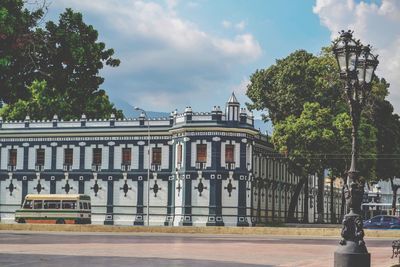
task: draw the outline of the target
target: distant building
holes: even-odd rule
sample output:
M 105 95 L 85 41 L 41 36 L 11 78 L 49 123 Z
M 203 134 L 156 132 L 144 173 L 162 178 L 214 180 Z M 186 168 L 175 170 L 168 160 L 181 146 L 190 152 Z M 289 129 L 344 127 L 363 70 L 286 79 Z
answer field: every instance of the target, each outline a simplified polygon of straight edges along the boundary
M 398 216 L 400 213 L 400 191 L 399 189 L 396 201 L 396 214 L 393 214 L 392 209 L 393 193 L 392 189 L 391 182 L 387 180 L 381 180 L 368 184 L 365 188 L 365 194 L 363 206 L 364 218 L 370 218 L 376 215 L 384 214 L 387 215 L 394 215 Z M 393 182 L 396 185 L 400 185 L 400 178 L 394 178 Z
M 106 120 L 87 119 L 83 114 L 80 120 L 64 121 L 56 116 L 50 121 L 33 121 L 28 117 L 23 121 L 0 121 L 0 218 L 2 222 L 13 222 L 14 212 L 28 193 L 46 194 L 75 193 L 90 195 L 92 200 L 93 224 L 143 225 L 146 221 L 147 190 L 150 186 L 150 225 L 207 225 L 246 226 L 265 221 L 285 221 L 289 204 L 299 177 L 290 173 L 285 163 L 273 149 L 267 138 L 255 129 L 252 113 L 242 109 L 233 93 L 223 111 L 216 105 L 211 112 L 194 112 L 188 106 L 183 113 L 172 112 L 168 118 L 153 119 L 147 120 L 143 114 L 138 118 L 118 120 L 113 116 Z M 302 220 L 304 192 L 301 192 L 295 215 Z M 151 139 L 149 156 L 147 150 L 148 123 Z M 150 181 L 147 181 L 147 168 L 151 170 Z

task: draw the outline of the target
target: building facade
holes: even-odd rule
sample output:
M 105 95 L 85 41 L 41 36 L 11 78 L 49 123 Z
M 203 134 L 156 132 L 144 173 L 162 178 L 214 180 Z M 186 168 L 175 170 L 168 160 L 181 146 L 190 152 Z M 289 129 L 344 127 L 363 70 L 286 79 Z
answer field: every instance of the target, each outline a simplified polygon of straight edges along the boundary
M 118 119 L 96 120 L 88 119 L 83 115 L 80 120 L 64 121 L 54 116 L 53 121 L 31 121 L 28 116 L 24 121 L 0 122 L 0 222 L 13 222 L 14 213 L 28 193 L 41 194 L 77 193 L 90 195 L 92 203 L 92 224 L 142 225 L 146 223 L 148 204 L 150 225 L 188 225 L 247 226 L 266 221 L 284 221 L 291 196 L 299 178 L 289 172 L 286 165 L 273 150 L 267 138 L 254 129 L 254 121 L 251 113 L 242 108 L 233 94 L 223 111 L 216 105 L 211 112 L 194 113 L 189 106 L 183 113 L 172 112 L 168 118 L 150 119 L 142 115 L 136 119 Z M 296 212 L 301 219 L 304 206 L 301 200 L 305 197 L 302 191 Z M 150 148 L 148 151 L 148 133 L 150 137 Z M 150 180 L 146 178 L 150 168 Z

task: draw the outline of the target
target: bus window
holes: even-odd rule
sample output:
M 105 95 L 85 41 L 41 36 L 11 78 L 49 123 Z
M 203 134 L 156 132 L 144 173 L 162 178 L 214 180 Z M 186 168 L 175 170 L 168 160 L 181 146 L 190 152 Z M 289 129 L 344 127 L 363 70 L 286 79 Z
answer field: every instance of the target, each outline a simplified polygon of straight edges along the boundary
M 88 207 L 87 202 L 84 202 L 83 205 L 85 210 L 89 208 Z
M 61 201 L 59 200 L 45 200 L 44 203 L 44 209 L 60 209 L 60 207 Z
M 76 207 L 76 201 L 63 201 L 62 204 L 62 209 L 75 209 Z
M 34 209 L 42 209 L 43 203 L 43 201 L 41 200 L 34 200 Z
M 32 209 L 32 207 L 33 201 L 31 200 L 25 200 L 23 207 L 25 209 Z

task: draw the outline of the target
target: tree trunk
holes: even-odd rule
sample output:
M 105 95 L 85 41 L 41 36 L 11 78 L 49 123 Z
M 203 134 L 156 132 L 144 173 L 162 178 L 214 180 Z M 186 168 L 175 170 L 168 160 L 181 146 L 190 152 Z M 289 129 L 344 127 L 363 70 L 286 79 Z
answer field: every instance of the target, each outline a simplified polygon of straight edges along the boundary
M 335 178 L 331 177 L 330 184 L 330 205 L 331 221 L 332 224 L 336 223 L 336 215 L 334 205 L 334 179 Z
M 395 216 L 396 216 L 396 209 L 397 211 L 396 207 L 397 193 L 398 186 L 397 188 L 396 186 L 396 190 L 393 190 L 393 194 L 392 207 L 392 215 Z
M 303 216 L 303 223 L 309 223 L 309 186 L 308 175 L 305 175 L 304 191 L 304 196 L 303 211 L 304 209 Z
M 320 223 L 324 223 L 324 174 L 323 169 L 318 175 L 317 183 L 318 183 L 317 202 L 317 222 Z
M 396 210 L 397 194 L 398 188 L 400 187 L 399 185 L 395 185 L 393 180 L 394 178 L 395 177 L 391 177 L 390 179 L 392 191 L 393 192 L 392 207 L 391 206 L 392 210 L 392 215 L 395 216 L 396 216 Z
M 302 177 L 297 184 L 291 199 L 288 210 L 287 221 L 290 222 L 298 222 L 298 220 L 295 216 L 294 214 L 295 214 L 296 207 L 298 203 L 298 200 L 301 190 L 307 179 L 307 178 Z

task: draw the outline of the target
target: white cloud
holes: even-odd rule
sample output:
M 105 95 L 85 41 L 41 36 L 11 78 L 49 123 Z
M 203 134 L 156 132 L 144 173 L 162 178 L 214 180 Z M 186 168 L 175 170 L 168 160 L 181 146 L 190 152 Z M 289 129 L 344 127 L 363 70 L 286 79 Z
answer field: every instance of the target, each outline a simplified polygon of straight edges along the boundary
M 58 8 L 71 7 L 75 10 L 83 12 L 85 18 L 92 18 L 92 22 L 108 45 L 115 48 L 116 54 L 121 60 L 121 67 L 105 74 L 109 85 L 114 86 L 110 92 L 111 97 L 128 96 L 139 105 L 154 108 L 154 107 L 166 109 L 166 105 L 172 105 L 171 109 L 181 106 L 190 98 L 207 100 L 221 85 L 231 78 L 232 72 L 240 66 L 258 59 L 262 55 L 262 50 L 258 42 L 252 34 L 244 32 L 230 38 L 217 36 L 200 29 L 198 25 L 179 16 L 176 7 L 181 3 L 177 0 L 165 0 L 164 5 L 156 2 L 135 0 L 99 0 L 95 2 L 88 0 L 72 0 L 68 1 L 56 1 L 51 5 Z M 231 27 L 236 26 L 231 23 Z
M 374 48 L 374 53 L 379 54 L 380 63 L 377 70 L 378 75 L 385 78 L 391 83 L 389 99 L 394 106 L 397 113 L 400 113 L 400 81 L 399 77 L 400 69 L 400 0 L 382 0 L 380 4 L 374 2 L 368 3 L 364 1 L 358 2 L 354 0 L 317 0 L 313 10 L 320 18 L 322 24 L 330 30 L 332 39 L 338 36 L 338 31 L 342 30 L 352 29 L 356 38 L 361 40 L 365 44 L 370 43 Z
M 241 21 L 235 25 L 235 28 L 241 31 L 245 29 L 246 25 L 246 22 L 245 21 Z
M 230 21 L 224 20 L 223 19 L 222 23 L 221 23 L 224 28 L 231 28 L 232 24 Z
M 237 23 L 233 23 L 233 22 L 227 20 L 223 20 L 221 23 L 224 28 L 228 29 L 235 28 L 237 30 L 242 31 L 244 30 L 246 26 L 246 22 L 245 21 L 241 21 Z
M 200 4 L 198 2 L 190 1 L 188 2 L 187 3 L 187 7 L 192 8 L 196 8 L 200 6 Z
M 178 4 L 178 0 L 166 0 L 167 7 L 169 10 L 173 10 Z
M 250 83 L 250 81 L 248 77 L 243 77 L 240 83 L 238 84 L 233 86 L 232 90 L 239 98 L 246 99 L 246 95 L 247 87 Z

